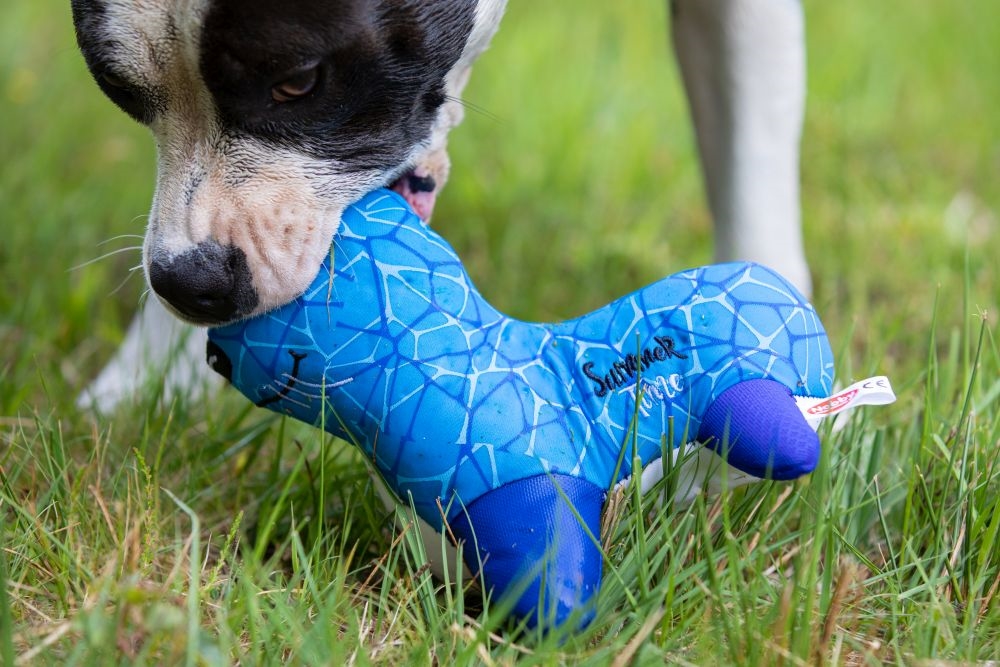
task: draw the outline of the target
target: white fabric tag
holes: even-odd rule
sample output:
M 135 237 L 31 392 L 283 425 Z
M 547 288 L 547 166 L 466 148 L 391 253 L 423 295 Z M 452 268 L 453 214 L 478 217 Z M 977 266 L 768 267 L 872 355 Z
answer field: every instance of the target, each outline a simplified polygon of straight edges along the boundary
M 730 489 L 761 480 L 753 476 L 729 466 L 711 450 L 696 443 L 690 443 L 673 451 L 674 460 L 679 466 L 678 481 L 673 500 L 675 508 L 683 508 L 690 504 L 696 496 L 704 491 L 711 495 L 718 495 L 724 487 Z M 884 376 L 875 376 L 855 383 L 826 398 L 795 397 L 796 403 L 811 427 L 816 430 L 822 420 L 862 405 L 886 405 L 894 402 L 896 398 L 888 378 Z M 662 459 L 657 459 L 643 469 L 640 480 L 641 488 L 644 493 L 654 486 L 664 475 Z M 844 422 L 843 418 L 834 423 L 833 429 L 843 428 Z M 628 483 L 627 479 L 618 484 L 619 488 Z
M 816 428 L 822 419 L 862 405 L 884 405 L 893 403 L 896 398 L 888 378 L 884 376 L 875 376 L 857 382 L 827 398 L 795 397 L 796 403 L 811 426 Z

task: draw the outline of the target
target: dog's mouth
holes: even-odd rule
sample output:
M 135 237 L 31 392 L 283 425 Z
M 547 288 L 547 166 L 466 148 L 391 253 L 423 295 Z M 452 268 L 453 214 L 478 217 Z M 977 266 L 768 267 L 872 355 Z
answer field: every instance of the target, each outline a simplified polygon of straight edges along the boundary
M 275 305 L 274 294 L 258 294 L 253 282 L 252 261 L 241 247 L 231 243 L 223 245 L 214 241 L 205 241 L 176 256 L 152 252 L 147 269 L 150 285 L 170 311 L 182 319 L 197 325 L 216 326 L 242 319 Z M 405 172 L 389 186 L 404 198 L 422 220 L 428 221 L 435 205 L 438 183 L 430 172 L 418 167 Z
M 407 172 L 391 184 L 390 188 L 402 196 L 410 205 L 421 219 L 427 222 L 430 218 L 436 201 L 437 183 L 433 176 L 418 168 Z

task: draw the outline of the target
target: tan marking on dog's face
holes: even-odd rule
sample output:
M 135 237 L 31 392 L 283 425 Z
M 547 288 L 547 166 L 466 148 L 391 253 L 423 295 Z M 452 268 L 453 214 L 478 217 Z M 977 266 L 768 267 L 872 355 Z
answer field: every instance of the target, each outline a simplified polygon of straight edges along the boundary
M 191 132 L 192 123 L 177 109 L 153 125 L 159 148 L 159 173 L 144 250 L 147 263 L 154 252 L 161 257 L 173 257 L 204 241 L 214 240 L 222 245 L 234 245 L 244 252 L 259 301 L 255 314 L 288 302 L 308 287 L 328 252 L 344 208 L 377 185 L 377 173 L 364 180 L 356 171 L 349 179 L 339 178 L 329 161 L 312 160 L 299 154 L 247 140 L 229 141 L 214 126 L 207 132 Z
M 115 46 L 110 56 L 120 71 L 147 88 L 163 91 L 162 109 L 149 125 L 156 141 L 158 162 L 156 187 L 142 254 L 147 272 L 152 258 L 169 259 L 207 240 L 234 245 L 244 252 L 258 299 L 257 314 L 283 304 L 298 296 L 311 282 L 328 252 L 345 206 L 380 184 L 378 172 L 341 174 L 335 161 L 321 160 L 244 137 L 228 137 L 218 121 L 212 98 L 199 73 L 199 31 L 208 0 L 107 0 L 106 7 L 105 38 Z

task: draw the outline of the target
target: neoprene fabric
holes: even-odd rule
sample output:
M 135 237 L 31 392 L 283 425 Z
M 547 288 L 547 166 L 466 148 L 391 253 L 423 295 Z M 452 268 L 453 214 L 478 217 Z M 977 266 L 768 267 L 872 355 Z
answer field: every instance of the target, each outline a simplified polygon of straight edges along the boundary
M 253 402 L 321 427 L 360 446 L 403 501 L 412 503 L 420 517 L 440 530 L 446 518 L 455 535 L 477 547 L 464 550 L 469 568 L 481 572 L 494 597 L 517 588 L 516 615 L 559 625 L 574 614 L 584 622 L 600 580 L 599 517 L 606 490 L 632 474 L 633 453 L 644 466 L 661 457 L 664 445 L 675 448 L 697 438 L 726 454 L 731 464 L 755 476 L 789 480 L 814 469 L 820 444 L 796 407 L 791 395 L 826 397 L 833 386 L 833 358 L 825 332 L 812 306 L 785 280 L 765 267 L 745 262 L 717 265 L 679 272 L 583 317 L 557 324 L 524 323 L 501 314 L 479 296 L 453 249 L 411 211 L 401 196 L 379 189 L 346 210 L 330 255 L 305 295 L 271 313 L 210 331 L 209 361 Z

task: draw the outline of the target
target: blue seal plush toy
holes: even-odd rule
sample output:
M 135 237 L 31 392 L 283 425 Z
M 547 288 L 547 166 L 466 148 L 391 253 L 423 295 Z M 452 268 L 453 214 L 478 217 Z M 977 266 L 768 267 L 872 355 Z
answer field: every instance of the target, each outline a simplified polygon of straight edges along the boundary
M 318 426 L 357 444 L 404 503 L 411 503 L 422 520 L 463 542 L 466 563 L 494 596 L 513 595 L 515 615 L 546 627 L 589 620 L 602 572 L 600 517 L 606 493 L 616 485 L 670 450 L 696 440 L 726 457 L 728 464 L 755 477 L 786 480 L 811 472 L 818 461 L 820 443 L 792 396 L 828 397 L 833 384 L 833 357 L 823 328 L 812 306 L 783 278 L 759 264 L 735 263 L 692 269 L 666 278 L 583 317 L 557 324 L 526 323 L 509 318 L 489 305 L 475 289 L 453 249 L 392 192 L 379 189 L 346 210 L 329 256 L 309 289 L 300 298 L 270 313 L 209 331 L 209 361 L 254 403 Z

